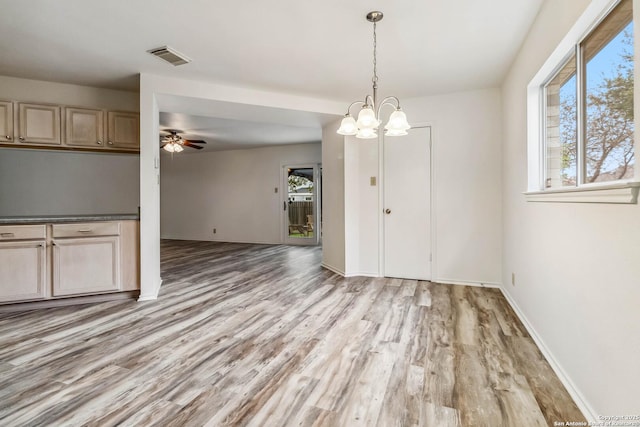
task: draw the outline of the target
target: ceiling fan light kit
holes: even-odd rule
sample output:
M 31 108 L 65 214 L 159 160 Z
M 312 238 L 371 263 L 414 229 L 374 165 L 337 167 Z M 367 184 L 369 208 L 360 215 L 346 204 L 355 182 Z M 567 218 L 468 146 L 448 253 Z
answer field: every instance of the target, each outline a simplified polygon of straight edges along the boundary
M 168 130 L 169 134 L 160 138 L 162 143 L 161 148 L 168 152 L 173 153 L 178 153 L 183 151 L 185 146 L 201 150 L 203 147 L 194 144 L 206 144 L 206 142 L 202 140 L 187 140 L 178 135 L 179 131 L 175 130 Z
M 184 150 L 184 149 L 179 143 L 171 142 L 167 144 L 162 148 L 165 150 L 172 153 L 176 152 L 180 152 Z
M 378 105 L 377 100 L 378 79 L 377 72 L 377 46 L 376 25 L 383 17 L 383 13 L 378 11 L 373 11 L 366 14 L 366 19 L 373 24 L 373 95 L 366 95 L 364 101 L 357 101 L 350 104 L 338 130 L 337 133 L 342 135 L 355 136 L 362 139 L 372 139 L 378 137 L 378 129 L 381 123 L 380 116 L 381 109 L 385 105 L 390 105 L 395 109 L 384 128 L 384 132 L 386 136 L 398 136 L 407 135 L 407 132 L 410 128 L 406 115 L 401 109 L 399 99 L 394 96 L 389 96 L 385 98 Z M 351 108 L 357 104 L 362 106 L 356 120 L 350 113 Z

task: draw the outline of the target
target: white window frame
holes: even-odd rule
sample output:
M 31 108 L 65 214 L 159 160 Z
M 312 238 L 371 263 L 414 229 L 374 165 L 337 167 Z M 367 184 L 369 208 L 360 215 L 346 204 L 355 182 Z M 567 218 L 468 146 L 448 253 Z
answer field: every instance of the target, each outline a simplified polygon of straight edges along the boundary
M 593 0 L 582 15 L 546 61 L 527 86 L 527 134 L 528 184 L 525 194 L 527 201 L 538 202 L 572 202 L 595 203 L 637 203 L 640 189 L 640 165 L 636 162 L 633 180 L 581 184 L 577 187 L 545 188 L 544 182 L 546 157 L 544 137 L 545 115 L 545 86 L 548 82 L 566 62 L 567 58 L 575 51 L 575 46 L 594 30 L 597 26 L 621 0 Z M 640 106 L 639 97 L 634 96 L 634 122 L 638 122 Z M 634 63 L 638 65 L 639 49 L 635 30 L 634 35 Z M 635 131 L 634 136 L 635 153 L 640 156 L 640 143 L 639 132 Z M 640 67 L 634 66 L 634 80 L 638 81 Z M 634 7 L 634 22 L 636 22 L 636 8 Z

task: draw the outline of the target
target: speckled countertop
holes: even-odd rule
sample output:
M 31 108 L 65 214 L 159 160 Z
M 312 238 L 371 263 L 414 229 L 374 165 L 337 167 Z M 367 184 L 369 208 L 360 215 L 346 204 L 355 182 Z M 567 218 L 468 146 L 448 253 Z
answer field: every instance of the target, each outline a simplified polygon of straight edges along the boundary
M 10 216 L 0 217 L 0 224 L 26 224 L 49 223 L 62 223 L 81 222 L 104 221 L 135 220 L 139 220 L 139 214 L 101 214 L 99 215 L 45 215 L 23 216 Z

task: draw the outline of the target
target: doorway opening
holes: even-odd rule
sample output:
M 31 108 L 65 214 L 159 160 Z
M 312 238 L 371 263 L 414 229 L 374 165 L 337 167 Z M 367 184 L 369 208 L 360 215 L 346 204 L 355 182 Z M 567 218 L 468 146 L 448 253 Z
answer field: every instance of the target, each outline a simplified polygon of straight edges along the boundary
M 284 195 L 282 215 L 283 221 L 284 243 L 289 244 L 314 245 L 319 244 L 321 233 L 321 222 L 319 216 L 321 211 L 319 198 L 321 183 L 319 171 L 319 165 L 284 165 L 283 170 L 283 189 L 282 194 Z

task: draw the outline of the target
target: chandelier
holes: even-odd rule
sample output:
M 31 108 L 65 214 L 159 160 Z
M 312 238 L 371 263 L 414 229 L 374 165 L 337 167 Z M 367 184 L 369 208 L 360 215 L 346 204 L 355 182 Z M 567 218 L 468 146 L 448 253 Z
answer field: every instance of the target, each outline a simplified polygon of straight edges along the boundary
M 373 11 L 366 14 L 366 19 L 373 24 L 373 75 L 372 79 L 373 87 L 373 96 L 367 94 L 364 101 L 357 101 L 350 104 L 338 130 L 337 133 L 343 135 L 354 135 L 358 138 L 367 139 L 378 138 L 378 129 L 381 123 L 380 118 L 380 114 L 381 110 L 384 105 L 390 105 L 395 108 L 384 128 L 384 134 L 387 136 L 398 136 L 407 135 L 407 132 L 410 128 L 405 114 L 400 107 L 400 102 L 398 98 L 394 96 L 389 96 L 385 98 L 377 105 L 378 76 L 377 75 L 377 51 L 376 25 L 383 17 L 383 13 L 378 11 Z M 357 122 L 350 113 L 351 108 L 357 104 L 362 104 L 362 107 L 357 117 Z

